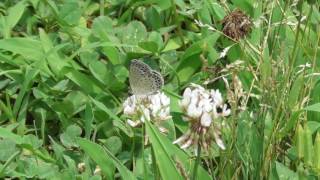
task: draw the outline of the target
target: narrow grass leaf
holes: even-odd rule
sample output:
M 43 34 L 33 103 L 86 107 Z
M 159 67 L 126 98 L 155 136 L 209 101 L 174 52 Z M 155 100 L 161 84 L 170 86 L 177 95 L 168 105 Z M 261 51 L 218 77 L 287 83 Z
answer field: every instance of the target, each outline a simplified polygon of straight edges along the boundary
M 298 158 L 303 158 L 305 153 L 304 152 L 304 130 L 302 126 L 300 125 L 302 124 L 299 124 L 297 129 L 296 132 L 296 141 L 295 143 L 296 145 Z
M 307 125 L 304 129 L 304 161 L 307 165 L 311 166 L 312 165 L 312 161 L 314 157 L 313 156 L 313 147 L 312 138 L 312 134 L 309 128 L 308 127 Z
M 304 78 L 302 74 L 297 77 L 297 78 L 294 82 L 290 91 L 288 99 L 288 103 L 287 103 L 290 109 L 292 109 L 297 105 L 300 92 L 304 84 Z
M 318 173 L 319 176 L 320 174 L 320 133 L 317 133 L 314 144 L 313 160 L 313 166 Z

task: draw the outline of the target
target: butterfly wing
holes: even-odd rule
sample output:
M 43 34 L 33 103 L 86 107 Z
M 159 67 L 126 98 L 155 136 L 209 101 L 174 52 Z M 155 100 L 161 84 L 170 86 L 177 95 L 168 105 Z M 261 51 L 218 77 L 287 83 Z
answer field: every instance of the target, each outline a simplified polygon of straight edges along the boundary
M 161 74 L 160 73 L 156 71 L 152 71 L 151 74 L 153 80 L 151 81 L 153 82 L 152 87 L 152 91 L 154 92 L 160 90 L 164 83 L 164 81 Z
M 134 95 L 146 95 L 152 92 L 153 90 L 153 86 L 152 71 L 150 67 L 146 64 L 141 61 L 136 60 L 132 60 L 130 65 L 129 80 L 131 89 Z

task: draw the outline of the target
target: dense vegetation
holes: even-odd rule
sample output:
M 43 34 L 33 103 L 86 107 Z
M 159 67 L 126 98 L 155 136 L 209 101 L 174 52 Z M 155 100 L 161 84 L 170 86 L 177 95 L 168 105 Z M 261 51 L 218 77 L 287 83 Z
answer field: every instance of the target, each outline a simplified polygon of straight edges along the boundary
M 317 0 L 269 0 L 263 1 L 245 0 L 47 0 L 0 0 L 0 177 L 27 179 L 202 179 L 317 179 L 320 175 L 320 8 Z M 152 118 L 137 125 L 133 123 L 146 118 L 143 110 L 132 119 L 127 108 L 132 93 L 129 82 L 130 61 L 137 58 L 163 77 L 164 85 L 161 89 L 161 103 L 169 105 L 163 128 Z M 189 99 L 195 91 L 201 94 L 212 114 L 198 118 Z M 189 139 L 172 142 L 187 134 Z

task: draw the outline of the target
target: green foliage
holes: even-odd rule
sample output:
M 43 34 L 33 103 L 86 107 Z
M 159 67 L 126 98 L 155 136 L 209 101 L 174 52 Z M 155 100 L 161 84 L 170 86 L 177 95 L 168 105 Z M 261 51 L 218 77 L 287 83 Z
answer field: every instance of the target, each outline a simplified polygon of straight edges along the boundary
M 320 66 L 317 62 L 320 58 L 320 20 L 319 3 L 313 0 L 303 1 L 273 0 L 269 1 L 237 0 L 224 1 L 210 0 L 141 0 L 66 0 L 62 1 L 46 0 L 1 0 L 0 5 L 0 178 L 31 179 L 184 179 L 193 177 L 196 158 L 192 149 L 183 150 L 171 143 L 174 139 L 188 131 L 188 124 L 182 120 L 183 115 L 178 102 L 183 91 L 190 83 L 204 84 L 207 89 L 219 89 L 232 107 L 231 116 L 223 120 L 222 138 L 228 148 L 224 151 L 218 149 L 213 140 L 209 151 L 201 154 L 195 179 L 315 179 L 320 176 Z M 171 118 L 165 126 L 170 131 L 165 135 L 160 133 L 156 125 L 148 122 L 137 128 L 129 126 L 123 113 L 122 103 L 131 94 L 128 80 L 130 60 L 139 58 L 163 74 L 165 84 L 162 90 L 170 97 Z M 251 32 L 238 41 L 226 36 L 221 21 L 235 9 L 240 9 L 253 21 Z M 236 92 L 236 76 L 240 81 L 244 95 L 233 100 L 232 93 Z M 243 64 L 233 67 L 239 60 Z M 243 100 L 245 108 L 240 108 Z

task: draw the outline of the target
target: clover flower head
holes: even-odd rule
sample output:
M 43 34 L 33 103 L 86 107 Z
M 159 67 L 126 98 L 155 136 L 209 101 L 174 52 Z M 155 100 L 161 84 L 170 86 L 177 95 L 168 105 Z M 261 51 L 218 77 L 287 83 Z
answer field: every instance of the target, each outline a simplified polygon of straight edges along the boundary
M 171 118 L 169 104 L 170 106 L 170 99 L 165 94 L 161 92 L 157 92 L 157 93 L 149 95 L 133 95 L 129 97 L 124 101 L 123 105 L 123 109 L 124 115 L 125 115 L 131 118 L 127 120 L 127 123 L 133 127 L 137 127 L 138 126 L 146 121 L 150 121 L 158 125 L 158 127 L 161 132 L 165 132 L 166 130 L 165 128 L 161 126 L 162 122 Z
M 188 148 L 193 145 L 199 144 L 207 150 L 213 138 L 217 144 L 221 149 L 225 149 L 224 143 L 220 137 L 220 128 L 219 124 L 215 122 L 218 118 L 230 115 L 231 111 L 228 107 L 224 102 L 221 94 L 219 90 L 207 90 L 201 86 L 196 84 L 191 84 L 191 86 L 185 89 L 182 100 L 179 103 L 179 104 L 183 111 L 184 115 L 184 120 L 190 123 L 190 127 L 188 131 L 174 142 L 174 144 L 178 143 L 182 149 Z

